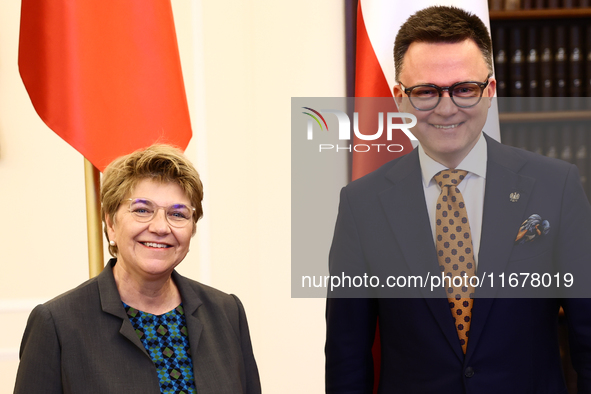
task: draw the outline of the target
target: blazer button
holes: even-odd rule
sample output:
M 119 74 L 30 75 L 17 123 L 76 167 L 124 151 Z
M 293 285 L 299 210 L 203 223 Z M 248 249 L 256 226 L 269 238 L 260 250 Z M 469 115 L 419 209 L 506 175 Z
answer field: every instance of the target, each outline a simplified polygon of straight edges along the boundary
M 475 372 L 473 368 L 471 367 L 467 367 L 465 370 L 465 377 L 470 378 L 474 376 Z

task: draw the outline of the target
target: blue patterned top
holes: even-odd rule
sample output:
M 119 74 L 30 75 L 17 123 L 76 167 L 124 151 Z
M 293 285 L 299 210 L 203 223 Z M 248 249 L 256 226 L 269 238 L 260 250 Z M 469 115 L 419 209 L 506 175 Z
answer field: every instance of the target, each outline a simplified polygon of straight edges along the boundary
M 190 354 L 185 315 L 182 304 L 170 311 L 162 315 L 155 315 L 137 310 L 123 303 L 128 316 L 139 338 L 156 366 L 159 380 L 161 393 L 166 394 L 196 394 L 192 362 Z

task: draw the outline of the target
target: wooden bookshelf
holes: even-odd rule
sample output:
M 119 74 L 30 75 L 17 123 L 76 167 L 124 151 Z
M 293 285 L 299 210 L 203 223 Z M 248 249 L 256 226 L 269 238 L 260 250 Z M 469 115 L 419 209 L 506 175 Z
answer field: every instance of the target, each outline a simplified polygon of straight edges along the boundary
M 555 112 L 531 112 L 499 113 L 499 121 L 502 123 L 513 123 L 536 122 L 561 121 L 587 121 L 591 120 L 591 111 L 557 111 Z
M 506 10 L 498 11 L 489 11 L 489 14 L 491 21 L 496 20 L 527 20 L 572 18 L 580 18 L 591 17 L 591 8 L 569 8 L 567 9 L 563 8 L 561 9 L 536 9 L 524 10 L 504 11 Z

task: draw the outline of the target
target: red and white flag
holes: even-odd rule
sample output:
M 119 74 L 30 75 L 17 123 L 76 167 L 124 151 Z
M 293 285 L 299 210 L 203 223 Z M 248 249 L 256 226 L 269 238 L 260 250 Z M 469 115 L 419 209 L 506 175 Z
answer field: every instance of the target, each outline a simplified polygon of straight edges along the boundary
M 185 150 L 192 133 L 170 0 L 22 0 L 19 52 L 19 67 L 21 76 L 37 113 L 50 128 L 78 151 L 101 171 L 115 158 L 157 142 L 172 144 Z
M 359 0 L 357 17 L 356 72 L 355 85 L 356 97 L 393 97 L 392 89 L 395 84 L 395 67 L 393 57 L 393 48 L 396 35 L 401 25 L 407 20 L 409 16 L 424 8 L 435 5 L 453 6 L 462 8 L 480 17 L 490 30 L 487 0 L 442 0 L 438 1 L 430 0 L 399 1 L 385 0 Z M 385 144 L 394 142 L 405 147 L 401 153 L 392 153 L 385 149 L 378 151 L 353 153 L 352 175 L 354 179 L 364 175 L 391 160 L 410 151 L 412 147 L 410 141 L 403 131 L 393 134 L 394 141 L 377 141 Z M 500 136 L 497 111 L 495 107 L 490 110 L 484 131 L 493 138 L 500 140 Z M 389 104 L 382 103 L 379 110 L 389 112 L 397 111 L 394 101 Z M 369 130 L 375 130 L 377 123 L 373 125 L 374 119 L 365 120 L 363 128 Z

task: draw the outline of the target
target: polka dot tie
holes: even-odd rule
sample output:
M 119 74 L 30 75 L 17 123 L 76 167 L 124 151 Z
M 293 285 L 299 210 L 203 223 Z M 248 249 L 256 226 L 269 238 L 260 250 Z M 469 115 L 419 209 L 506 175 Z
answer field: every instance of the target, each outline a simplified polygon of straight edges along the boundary
M 450 308 L 454 319 L 462 349 L 465 354 L 468 340 L 473 303 L 474 288 L 469 283 L 470 279 L 475 273 L 475 266 L 471 236 L 467 213 L 462 195 L 457 187 L 466 175 L 467 171 L 448 169 L 435 174 L 434 179 L 441 188 L 441 193 L 437 201 L 436 212 L 436 247 L 440 269 L 446 276 L 444 283 L 447 293 Z

